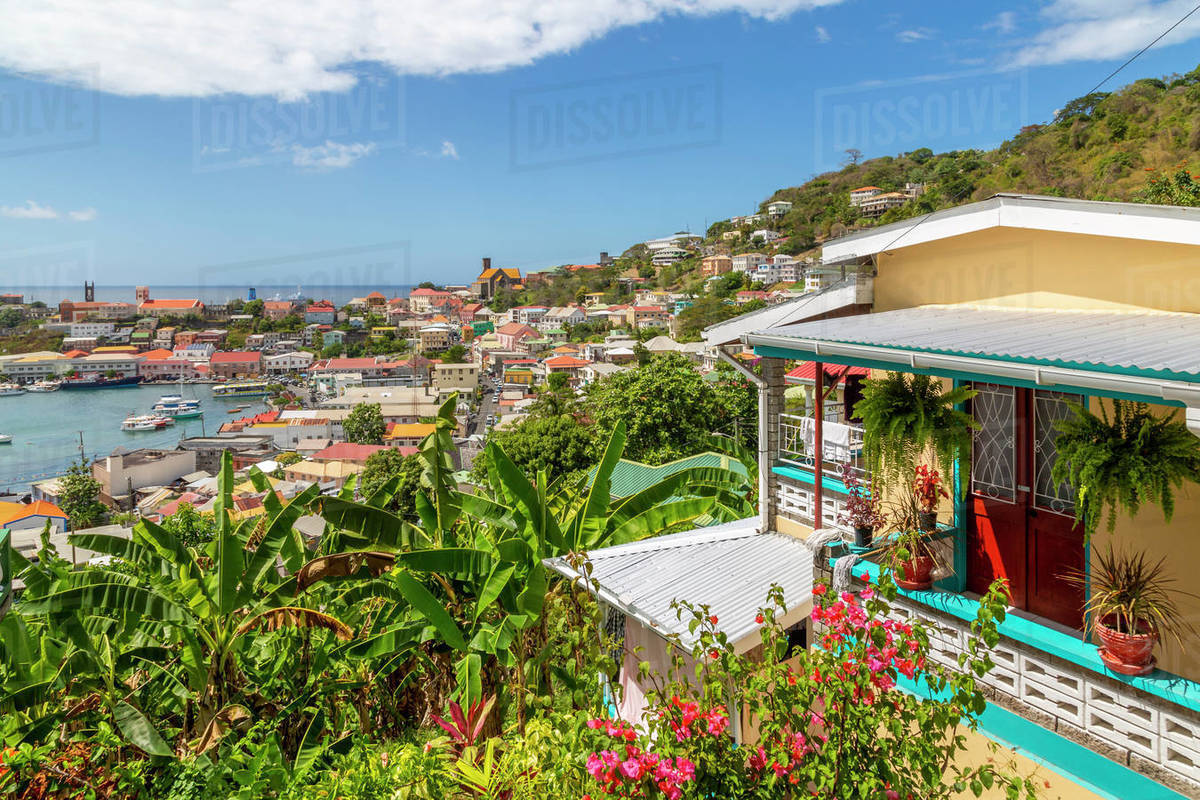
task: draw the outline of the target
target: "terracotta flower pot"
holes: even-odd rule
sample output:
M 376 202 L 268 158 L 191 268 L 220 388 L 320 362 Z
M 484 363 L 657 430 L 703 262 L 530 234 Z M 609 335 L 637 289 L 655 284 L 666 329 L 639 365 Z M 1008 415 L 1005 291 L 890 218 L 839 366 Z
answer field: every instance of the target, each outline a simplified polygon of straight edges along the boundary
M 937 511 L 929 512 L 918 512 L 918 525 L 920 530 L 924 532 L 933 532 L 937 530 Z
M 1157 633 L 1147 624 L 1140 622 L 1136 633 L 1125 633 L 1117 629 L 1115 616 L 1108 616 L 1096 623 L 1096 632 L 1101 644 L 1100 655 L 1106 666 L 1115 672 L 1127 675 L 1144 675 L 1154 670 L 1155 666 L 1153 651 L 1158 638 Z
M 865 527 L 858 527 L 854 529 L 854 544 L 858 547 L 866 547 L 871 544 L 873 535 L 873 528 L 867 526 Z
M 896 584 L 901 588 L 909 590 L 925 590 L 932 587 L 932 574 L 935 564 L 934 560 L 931 556 L 922 555 L 900 562 L 903 573 L 903 578 L 898 573 L 895 578 Z

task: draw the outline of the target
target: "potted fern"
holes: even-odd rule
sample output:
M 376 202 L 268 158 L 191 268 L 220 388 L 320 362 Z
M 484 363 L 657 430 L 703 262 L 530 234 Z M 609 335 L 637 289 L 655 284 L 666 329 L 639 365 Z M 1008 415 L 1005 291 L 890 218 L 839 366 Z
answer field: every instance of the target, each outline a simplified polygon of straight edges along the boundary
M 1111 417 L 1102 406 L 1099 417 L 1078 404 L 1071 404 L 1072 415 L 1058 423 L 1056 442 L 1057 458 L 1052 470 L 1052 478 L 1056 484 L 1067 484 L 1076 490 L 1075 516 L 1088 536 L 1096 531 L 1106 507 L 1108 511 L 1107 527 L 1110 532 L 1114 529 L 1118 512 L 1123 511 L 1134 517 L 1145 501 L 1160 505 L 1166 521 L 1171 521 L 1174 508 L 1174 493 L 1185 481 L 1200 482 L 1200 443 L 1183 422 L 1168 414 L 1154 415 L 1146 404 L 1114 400 Z
M 924 375 L 907 375 L 890 371 L 885 377 L 864 381 L 861 398 L 853 410 L 864 426 L 864 457 L 872 474 L 891 485 L 910 482 L 918 461 L 931 450 L 935 465 L 944 476 L 952 474 L 956 460 L 961 466 L 964 487 L 968 485 L 973 430 L 979 426 L 972 417 L 955 407 L 973 397 L 977 392 L 964 386 L 944 391 L 939 379 Z
M 1089 626 L 1100 642 L 1099 655 L 1109 669 L 1124 675 L 1146 675 L 1155 668 L 1153 650 L 1161 635 L 1167 634 L 1182 644 L 1181 632 L 1193 630 L 1180 613 L 1173 599 L 1174 595 L 1196 596 L 1190 593 L 1168 588 L 1173 580 L 1164 574 L 1165 557 L 1152 565 L 1143 553 L 1137 554 L 1118 552 L 1110 545 L 1107 551 L 1098 555 L 1089 574 L 1082 570 L 1072 570 L 1063 576 L 1066 581 L 1089 588 L 1089 599 L 1085 605 Z

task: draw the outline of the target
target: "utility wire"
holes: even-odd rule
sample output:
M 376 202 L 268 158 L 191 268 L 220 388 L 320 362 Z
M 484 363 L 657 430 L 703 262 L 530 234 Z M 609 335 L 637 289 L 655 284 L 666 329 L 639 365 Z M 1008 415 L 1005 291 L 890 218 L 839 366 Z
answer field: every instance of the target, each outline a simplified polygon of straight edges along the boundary
M 1182 17 L 1127 60 L 1090 90 L 1087 94 L 1091 94 L 1095 92 L 1106 83 L 1121 72 L 1139 57 L 1172 32 L 1200 9 L 1199 3 Z M 885 252 L 891 249 L 895 244 L 922 224 L 933 212 L 924 215 L 913 225 L 907 228 L 878 252 Z M 952 205 L 962 199 L 967 193 L 963 192 L 951 200 Z

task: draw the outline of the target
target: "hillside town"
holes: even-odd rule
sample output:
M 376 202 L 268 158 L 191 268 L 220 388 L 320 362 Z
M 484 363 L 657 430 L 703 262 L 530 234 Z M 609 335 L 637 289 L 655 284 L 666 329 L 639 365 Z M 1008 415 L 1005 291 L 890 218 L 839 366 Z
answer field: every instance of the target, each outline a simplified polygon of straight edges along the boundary
M 0 54 L 0 247 L 0 798 L 45 800 L 1200 800 L 1200 299 L 1200 66 L 1193 66 L 1200 7 L 1170 2 L 905 5 L 868 20 L 853 2 L 612 5 L 281 3 L 6 7 Z

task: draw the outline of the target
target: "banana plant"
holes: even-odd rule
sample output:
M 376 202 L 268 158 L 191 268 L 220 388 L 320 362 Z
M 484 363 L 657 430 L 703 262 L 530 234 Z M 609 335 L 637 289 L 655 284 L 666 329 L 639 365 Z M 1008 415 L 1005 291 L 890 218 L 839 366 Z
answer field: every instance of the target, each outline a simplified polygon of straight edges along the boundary
M 302 551 L 292 526 L 318 493 L 314 485 L 284 505 L 268 493 L 275 514 L 234 524 L 231 518 L 233 475 L 230 453 L 223 455 L 215 511 L 218 535 L 200 552 L 191 551 L 160 526 L 145 520 L 135 526 L 130 539 L 88 532 L 73 534 L 71 540 L 76 546 L 115 557 L 111 564 L 71 573 L 61 584 L 22 600 L 19 609 L 25 618 L 76 619 L 84 629 L 119 624 L 127 639 L 136 631 L 139 646 L 162 648 L 174 654 L 172 671 L 163 671 L 163 680 L 177 685 L 184 700 L 182 740 L 206 743 L 244 700 L 239 660 L 252 638 L 281 629 L 324 629 L 343 641 L 353 638 L 351 627 L 327 612 L 295 602 L 278 602 L 292 593 L 282 588 L 296 579 L 282 576 L 276 566 L 280 558 L 297 564 Z M 117 663 L 80 636 L 68 636 L 67 660 L 81 653 L 100 666 Z M 135 745 L 146 748 L 127 733 L 131 726 L 118 726 Z

